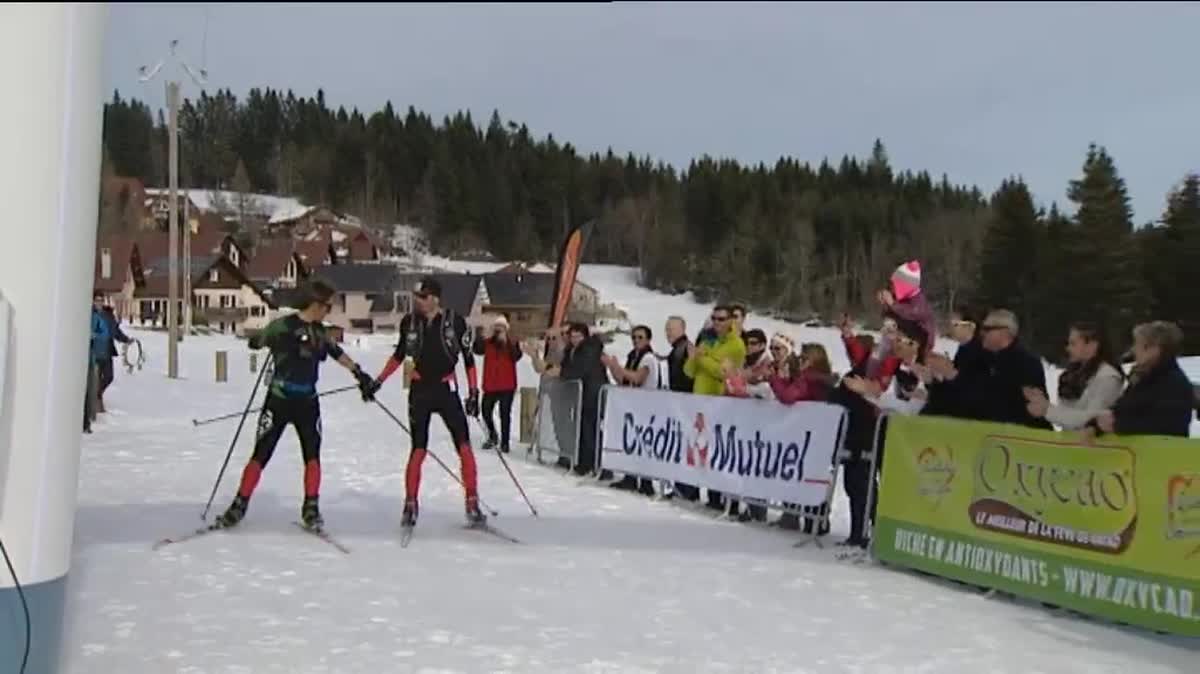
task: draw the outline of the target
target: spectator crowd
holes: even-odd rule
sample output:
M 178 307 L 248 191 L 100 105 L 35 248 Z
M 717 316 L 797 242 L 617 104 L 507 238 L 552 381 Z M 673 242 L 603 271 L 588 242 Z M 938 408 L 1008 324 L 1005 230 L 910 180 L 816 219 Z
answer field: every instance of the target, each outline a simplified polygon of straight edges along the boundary
M 551 404 L 548 411 L 560 448 L 579 447 L 576 463 L 562 457 L 558 463 L 580 475 L 595 474 L 600 391 L 607 384 L 706 395 L 774 400 L 785 406 L 811 400 L 844 406 L 848 413 L 842 480 L 851 508 L 849 537 L 840 545 L 866 546 L 869 534 L 888 415 L 928 415 L 1075 432 L 1087 444 L 1106 434 L 1187 436 L 1196 406 L 1195 390 L 1177 361 L 1184 338 L 1180 327 L 1160 320 L 1136 326 L 1126 358 L 1120 359 L 1100 326 L 1081 321 L 1065 337 L 1068 364 L 1057 380 L 1056 401 L 1051 402 L 1042 358 L 1021 341 L 1021 327 L 1014 313 L 1001 307 L 979 313 L 965 306 L 954 309 L 945 324 L 946 332 L 958 345 L 952 357 L 934 351 L 939 323 L 921 288 L 921 265 L 914 261 L 899 266 L 877 296 L 883 325 L 877 335 L 856 332 L 848 316 L 840 320 L 841 339 L 850 367 L 839 378 L 822 343 L 796 343 L 790 336 L 756 329 L 742 304 L 716 305 L 694 340 L 689 339 L 687 323 L 678 315 L 667 318 L 662 330 L 668 350 L 660 354 L 653 349 L 654 331 L 644 324 L 631 328 L 632 349 L 623 360 L 605 353 L 602 340 L 581 323 L 547 331 L 542 342 L 477 347 L 477 352 L 502 364 L 504 376 L 501 423 L 507 425 L 515 381 L 515 362 L 527 354 L 545 384 L 551 380 L 578 381 L 581 394 L 577 426 L 569 405 Z M 688 484 L 667 484 L 630 475 L 618 479 L 602 467 L 598 477 L 614 488 L 654 497 L 692 500 L 737 521 L 768 521 L 765 504 L 740 504 L 736 498 Z M 782 503 L 784 512 L 772 525 L 824 534 L 829 530 L 829 512 L 806 509 L 799 511 Z M 502 446 L 507 449 L 508 429 L 504 428 Z

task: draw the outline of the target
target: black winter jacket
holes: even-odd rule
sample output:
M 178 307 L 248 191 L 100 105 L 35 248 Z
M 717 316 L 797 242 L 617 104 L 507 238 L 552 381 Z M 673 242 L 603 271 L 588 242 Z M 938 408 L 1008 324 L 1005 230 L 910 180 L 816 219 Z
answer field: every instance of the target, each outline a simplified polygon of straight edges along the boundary
M 1120 435 L 1154 435 L 1188 437 L 1195 403 L 1194 387 L 1173 357 L 1143 375 L 1134 377 L 1126 390 L 1113 406 L 1114 431 Z
M 672 349 L 667 358 L 668 364 L 669 390 L 678 392 L 693 393 L 694 380 L 686 375 L 683 368 L 688 358 L 688 347 L 690 343 L 684 335 L 674 342 Z
M 1015 341 L 1006 349 L 999 352 L 991 352 L 981 348 L 979 353 L 969 356 L 966 378 L 958 387 L 962 400 L 964 416 L 971 419 L 1021 425 L 1033 428 L 1052 430 L 1053 426 L 1047 421 L 1028 414 L 1027 403 L 1023 391 L 1024 387 L 1036 388 L 1047 394 L 1044 366 L 1040 358 L 1026 349 L 1020 342 Z M 964 377 L 961 370 L 959 377 Z

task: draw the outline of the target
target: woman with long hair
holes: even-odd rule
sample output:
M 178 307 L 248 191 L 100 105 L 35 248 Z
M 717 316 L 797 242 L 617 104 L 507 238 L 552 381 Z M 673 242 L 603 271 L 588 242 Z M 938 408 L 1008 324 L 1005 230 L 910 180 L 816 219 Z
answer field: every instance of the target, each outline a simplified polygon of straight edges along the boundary
M 1066 348 L 1069 363 L 1058 379 L 1058 403 L 1052 405 L 1041 390 L 1030 388 L 1024 389 L 1029 414 L 1037 418 L 1043 418 L 1065 430 L 1080 430 L 1100 413 L 1112 406 L 1121 395 L 1124 387 L 1124 376 L 1104 334 L 1096 325 L 1089 323 L 1076 323 L 1070 329 Z
M 805 343 L 801 345 L 799 356 L 790 354 L 791 340 L 778 333 L 772 340 L 772 354 L 776 359 L 776 371 L 769 382 L 777 401 L 788 406 L 798 402 L 826 402 L 833 390 L 834 382 L 831 364 L 824 346 L 818 343 Z M 828 507 L 804 507 L 805 533 L 812 533 L 815 524 L 819 535 L 826 535 L 830 531 Z M 800 516 L 793 512 L 786 512 L 778 522 L 780 527 L 792 530 L 800 528 Z M 792 504 L 784 505 L 795 508 Z

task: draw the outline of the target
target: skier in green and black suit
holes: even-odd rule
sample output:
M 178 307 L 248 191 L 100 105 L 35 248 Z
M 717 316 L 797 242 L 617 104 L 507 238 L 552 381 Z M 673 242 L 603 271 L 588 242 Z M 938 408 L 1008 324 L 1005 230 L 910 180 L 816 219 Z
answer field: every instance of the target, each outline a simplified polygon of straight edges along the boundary
M 293 424 L 299 436 L 304 464 L 304 499 L 300 517 L 307 528 L 318 530 L 324 525 L 317 505 L 321 474 L 319 455 L 321 440 L 320 407 L 316 387 L 320 362 L 331 356 L 357 378 L 360 390 L 368 391 L 374 380 L 356 363 L 350 359 L 328 334 L 322 322 L 332 307 L 333 288 L 321 282 L 313 282 L 306 288 L 301 301 L 302 311 L 273 320 L 261 333 L 250 340 L 251 349 L 269 348 L 274 362 L 274 373 L 269 385 L 269 392 L 258 422 L 257 438 L 253 453 L 243 472 L 238 492 L 231 505 L 217 520 L 218 526 L 227 527 L 235 525 L 244 517 L 251 496 L 286 426 Z

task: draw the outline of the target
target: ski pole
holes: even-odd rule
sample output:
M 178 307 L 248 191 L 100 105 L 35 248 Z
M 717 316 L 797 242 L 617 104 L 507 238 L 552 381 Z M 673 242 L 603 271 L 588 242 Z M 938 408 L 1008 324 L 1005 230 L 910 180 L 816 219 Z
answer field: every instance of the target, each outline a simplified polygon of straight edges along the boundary
M 525 492 L 504 456 L 504 452 L 497 449 L 495 453 L 508 473 L 514 484 L 529 508 L 534 517 L 539 517 L 538 513 Z M 477 423 L 482 427 L 482 420 L 476 417 Z M 486 432 L 486 428 L 482 429 Z
M 444 462 L 432 451 L 426 448 L 426 453 L 434 459 L 442 468 L 446 472 L 458 482 L 465 490 L 466 487 L 461 478 Z M 411 430 L 387 407 L 380 400 L 374 400 L 375 403 L 402 429 L 409 435 L 411 440 Z M 499 516 L 499 513 L 488 506 L 482 499 L 477 497 L 479 505 L 489 512 L 493 516 Z
M 246 406 L 230 444 L 225 458 L 217 477 L 207 503 L 201 515 L 202 521 L 206 521 L 207 515 L 215 498 L 219 485 L 228 466 L 245 421 L 249 413 L 265 374 L 272 364 L 272 360 L 269 355 L 259 373 L 250 396 L 247 401 Z
M 192 422 L 196 427 L 243 416 L 246 414 L 256 413 L 261 411 L 263 407 L 257 407 L 244 412 L 236 412 L 201 420 L 193 419 Z M 319 393 L 316 397 L 323 397 L 357 389 L 359 388 L 356 384 L 333 389 Z

